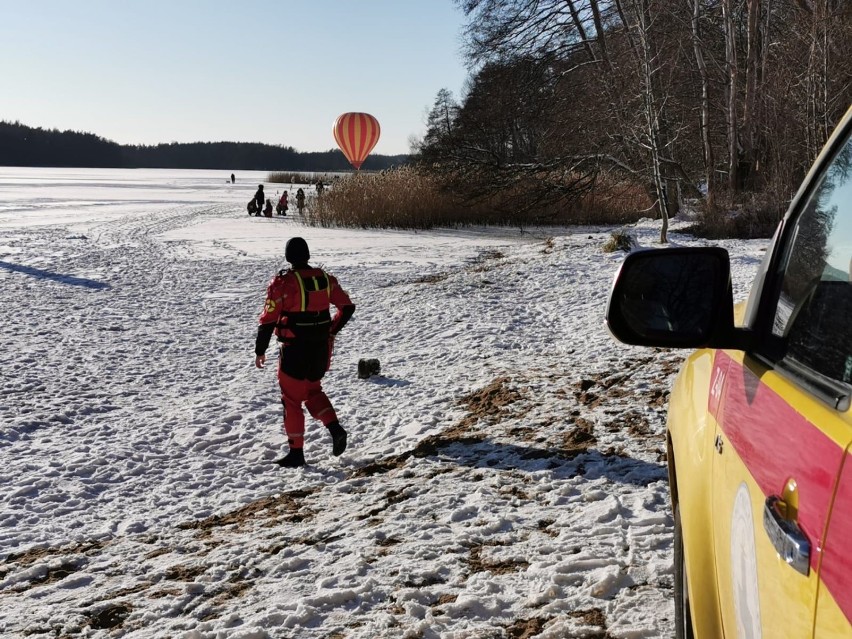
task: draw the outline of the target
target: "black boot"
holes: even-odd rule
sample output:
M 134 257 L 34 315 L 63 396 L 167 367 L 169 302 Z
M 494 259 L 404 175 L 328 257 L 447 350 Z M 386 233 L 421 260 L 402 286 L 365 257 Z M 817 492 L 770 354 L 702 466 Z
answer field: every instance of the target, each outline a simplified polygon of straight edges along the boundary
M 333 456 L 339 456 L 345 451 L 347 443 L 347 433 L 336 420 L 327 425 L 327 428 L 332 438 L 333 448 Z
M 300 467 L 305 465 L 304 453 L 302 448 L 291 448 L 286 456 L 274 462 L 283 468 L 293 468 Z

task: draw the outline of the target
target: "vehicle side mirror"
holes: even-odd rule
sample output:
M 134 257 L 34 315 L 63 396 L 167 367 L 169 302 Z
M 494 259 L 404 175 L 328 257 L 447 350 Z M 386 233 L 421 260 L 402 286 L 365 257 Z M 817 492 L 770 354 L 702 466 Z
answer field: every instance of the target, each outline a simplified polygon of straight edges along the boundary
M 606 314 L 607 327 L 616 339 L 627 344 L 675 348 L 722 347 L 730 347 L 734 341 L 733 304 L 729 257 L 726 250 L 716 247 L 676 247 L 635 251 L 627 256 L 616 276 L 610 296 Z

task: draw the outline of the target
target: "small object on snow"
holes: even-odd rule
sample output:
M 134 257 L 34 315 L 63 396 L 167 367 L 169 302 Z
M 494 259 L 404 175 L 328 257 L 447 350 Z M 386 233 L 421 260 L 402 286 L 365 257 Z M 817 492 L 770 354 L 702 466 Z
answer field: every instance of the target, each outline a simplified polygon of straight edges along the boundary
M 358 363 L 358 377 L 361 379 L 367 379 L 373 375 L 380 375 L 380 363 L 378 359 L 360 359 Z
M 604 244 L 603 248 L 604 252 L 610 253 L 619 250 L 629 253 L 633 250 L 638 247 L 638 241 L 627 229 L 623 228 L 612 232 L 609 240 Z

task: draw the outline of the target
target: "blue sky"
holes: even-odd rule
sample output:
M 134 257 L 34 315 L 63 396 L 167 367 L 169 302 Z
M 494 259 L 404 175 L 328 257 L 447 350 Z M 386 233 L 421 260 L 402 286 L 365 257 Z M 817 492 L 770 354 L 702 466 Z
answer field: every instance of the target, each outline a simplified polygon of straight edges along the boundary
M 227 140 L 290 145 L 300 151 L 322 151 L 335 147 L 331 125 L 340 112 L 365 111 L 378 117 L 383 134 L 373 153 L 408 153 L 410 136 L 423 135 L 425 115 L 442 87 L 460 96 L 467 74 L 460 51 L 464 15 L 451 0 L 169 0 L 0 0 L 0 120 L 17 121 L 30 126 L 85 131 L 125 144 Z

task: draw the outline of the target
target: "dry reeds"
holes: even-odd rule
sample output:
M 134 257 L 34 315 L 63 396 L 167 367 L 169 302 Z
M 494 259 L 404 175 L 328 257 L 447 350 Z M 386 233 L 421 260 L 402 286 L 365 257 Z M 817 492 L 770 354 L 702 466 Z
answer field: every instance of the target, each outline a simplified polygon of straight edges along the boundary
M 296 184 L 303 184 L 307 185 L 314 184 L 320 179 L 325 183 L 329 182 L 329 177 L 327 173 L 308 172 L 272 172 L 267 175 L 267 182 L 273 183 Z
M 305 223 L 314 226 L 344 226 L 370 228 L 412 228 L 421 229 L 458 224 L 465 219 L 464 211 L 451 195 L 441 190 L 435 179 L 408 167 L 379 173 L 359 172 L 334 181 L 333 186 L 314 201 L 305 216 Z
M 756 195 L 743 204 L 735 204 L 729 199 L 728 194 L 722 194 L 718 199 L 719 205 L 714 209 L 702 208 L 696 224 L 684 230 L 698 236 L 709 239 L 736 238 L 746 239 L 771 238 L 785 212 L 785 202 L 779 198 L 774 199 L 766 194 Z
M 409 166 L 377 173 L 358 172 L 333 181 L 333 187 L 313 200 L 304 217 L 306 225 L 327 227 L 398 228 L 420 229 L 474 225 L 497 225 L 528 226 L 556 224 L 623 224 L 637 221 L 649 206 L 648 196 L 637 186 L 599 177 L 594 190 L 582 197 L 568 202 L 563 201 L 539 206 L 524 206 L 536 186 L 533 182 L 514 186 L 472 203 L 463 194 L 448 191 L 438 177 Z
M 564 213 L 563 218 L 568 218 L 571 224 L 590 225 L 628 224 L 648 215 L 652 202 L 647 192 L 636 183 L 617 179 L 606 175 L 598 175 L 595 186 L 588 194 L 583 196 L 571 210 Z
M 620 250 L 628 253 L 638 246 L 638 242 L 628 230 L 624 229 L 619 229 L 612 232 L 609 240 L 604 244 L 602 248 L 604 252 L 611 253 Z

